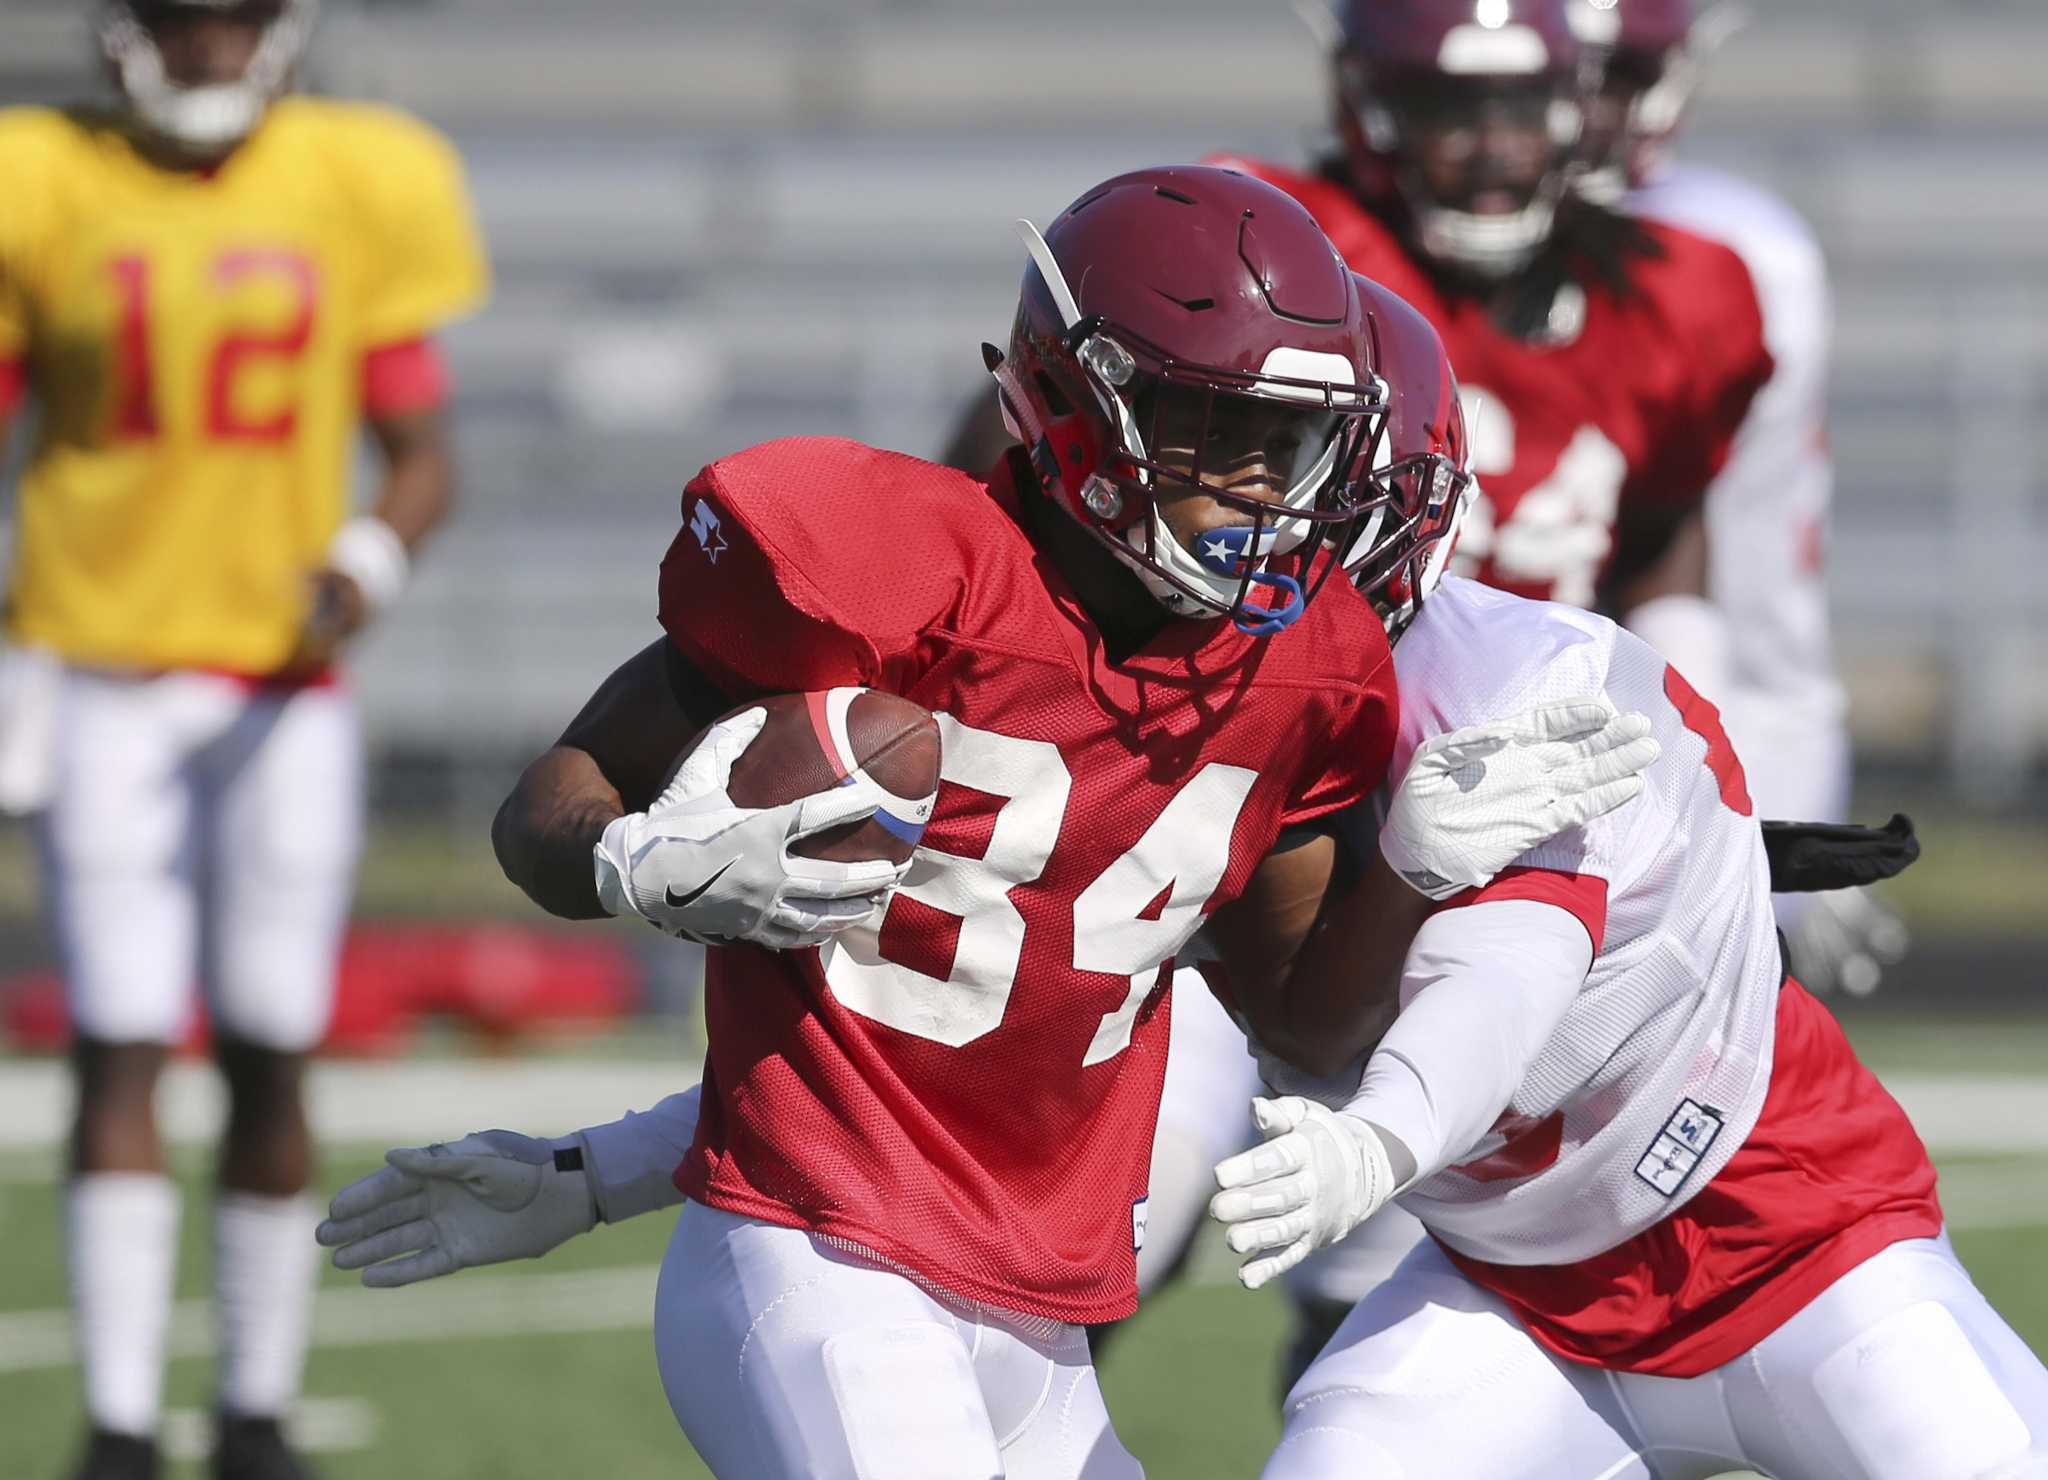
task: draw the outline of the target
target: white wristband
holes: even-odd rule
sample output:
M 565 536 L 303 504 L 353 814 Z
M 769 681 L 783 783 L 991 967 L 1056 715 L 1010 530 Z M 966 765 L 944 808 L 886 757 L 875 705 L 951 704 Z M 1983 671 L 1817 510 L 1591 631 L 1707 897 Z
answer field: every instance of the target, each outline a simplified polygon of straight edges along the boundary
M 366 514 L 349 520 L 337 533 L 328 550 L 327 559 L 329 566 L 352 580 L 361 593 L 368 610 L 374 614 L 389 606 L 403 591 L 410 571 L 410 557 L 403 540 L 388 522 Z

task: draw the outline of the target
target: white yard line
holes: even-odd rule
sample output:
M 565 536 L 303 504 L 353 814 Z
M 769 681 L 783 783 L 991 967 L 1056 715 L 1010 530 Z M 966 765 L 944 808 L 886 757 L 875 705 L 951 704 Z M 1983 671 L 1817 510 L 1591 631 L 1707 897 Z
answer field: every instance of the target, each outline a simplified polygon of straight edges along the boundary
M 322 1348 L 395 1345 L 496 1337 L 644 1330 L 650 1326 L 658 1265 L 646 1264 L 560 1274 L 536 1272 L 511 1276 L 470 1273 L 397 1292 L 345 1287 L 323 1289 L 316 1298 L 312 1344 Z M 1961 1230 L 2048 1226 L 2048 1188 L 2012 1169 L 1988 1166 L 1955 1168 L 1943 1177 L 1943 1194 L 1951 1228 Z M 62 1368 L 75 1360 L 70 1312 L 60 1308 L 0 1314 L 0 1373 Z M 214 1313 L 209 1300 L 185 1300 L 175 1305 L 168 1345 L 171 1358 L 210 1356 L 215 1346 Z M 1191 1276 L 1200 1284 L 1228 1284 L 1236 1262 L 1216 1238 L 1206 1238 L 1196 1253 Z
M 312 1343 L 318 1347 L 357 1347 L 517 1335 L 576 1333 L 649 1327 L 658 1267 L 650 1264 L 563 1274 L 534 1273 L 514 1277 L 467 1274 L 404 1291 L 375 1291 L 352 1287 L 323 1289 L 316 1298 Z M 70 1311 L 56 1309 L 0 1314 L 0 1373 L 64 1367 L 74 1360 Z M 214 1313 L 210 1300 L 185 1300 L 175 1305 L 167 1349 L 172 1358 L 208 1356 L 215 1350 Z
M 314 1454 L 341 1453 L 371 1448 L 381 1435 L 382 1419 L 375 1404 L 359 1397 L 302 1395 L 294 1401 L 285 1422 L 293 1447 Z M 173 1407 L 164 1410 L 160 1434 L 162 1448 L 168 1458 L 197 1462 L 213 1453 L 216 1417 L 211 1410 Z
M 642 1109 L 697 1080 L 698 1061 L 680 1056 L 669 1060 L 423 1060 L 322 1063 L 312 1075 L 313 1116 L 321 1135 L 329 1141 L 405 1143 L 449 1138 L 494 1125 L 549 1135 Z M 2048 1077 L 1899 1075 L 1887 1080 L 1934 1152 L 2048 1152 Z M 70 1087 L 62 1064 L 46 1060 L 0 1061 L 0 1153 L 44 1150 L 61 1142 L 70 1112 Z M 221 1123 L 223 1104 L 219 1080 L 204 1064 L 179 1063 L 169 1071 L 159 1099 L 159 1120 L 167 1138 L 178 1145 L 210 1141 Z
M 538 1272 L 510 1276 L 469 1273 L 402 1291 L 375 1291 L 352 1287 L 324 1288 L 316 1298 L 312 1345 L 321 1348 L 364 1347 L 500 1337 L 648 1330 L 659 1266 L 647 1264 L 561 1274 Z M 1953 1229 L 2048 1226 L 2048 1189 L 2020 1186 L 1984 1167 L 1944 1177 L 1945 1202 Z M 0 1314 L 0 1374 L 67 1367 L 75 1357 L 70 1311 L 59 1308 Z M 195 1298 L 175 1305 L 168 1344 L 171 1358 L 202 1358 L 215 1352 L 214 1312 L 210 1301 Z M 1227 1284 L 1233 1279 L 1236 1260 L 1217 1239 L 1205 1238 L 1190 1273 L 1197 1284 Z
M 333 1142 L 413 1143 L 457 1137 L 475 1129 L 500 1126 L 553 1134 L 642 1109 L 698 1080 L 698 1059 L 680 1056 L 672 1060 L 640 1061 L 475 1060 L 471 1059 L 320 1063 L 311 1075 L 312 1116 L 322 1137 Z M 65 1134 L 73 1097 L 63 1065 L 46 1060 L 0 1061 L 0 1152 L 42 1149 L 58 1144 Z M 158 1100 L 158 1121 L 166 1138 L 177 1145 L 210 1142 L 222 1122 L 225 1104 L 219 1078 L 203 1063 L 179 1062 L 167 1072 Z

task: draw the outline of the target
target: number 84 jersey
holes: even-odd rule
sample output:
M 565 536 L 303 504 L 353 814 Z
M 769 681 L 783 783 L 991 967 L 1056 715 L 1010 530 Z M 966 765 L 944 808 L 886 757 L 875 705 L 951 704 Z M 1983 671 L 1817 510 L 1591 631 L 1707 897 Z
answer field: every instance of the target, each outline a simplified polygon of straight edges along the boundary
M 1699 504 L 1723 467 L 1757 393 L 1773 374 L 1755 285 L 1742 261 L 1728 247 L 1662 222 L 1640 222 L 1655 251 L 1632 259 L 1625 290 L 1599 285 L 1559 290 L 1550 342 L 1532 343 L 1499 329 L 1480 295 L 1449 291 L 1421 267 L 1393 232 L 1343 184 L 1260 162 L 1228 158 L 1212 161 L 1249 172 L 1290 193 L 1312 212 L 1350 266 L 1390 288 L 1416 307 L 1439 332 L 1458 374 L 1481 492 L 1465 522 L 1455 557 L 1457 571 L 1526 597 L 1591 607 L 1629 514 L 1662 505 L 1650 526 L 1663 526 Z
M 706 1097 L 696 1142 L 676 1178 L 686 1196 L 727 1210 L 845 1240 L 958 1297 L 1066 1322 L 1110 1321 L 1135 1309 L 1135 1254 L 1167 1042 L 1167 992 L 1174 956 L 1210 910 L 1234 897 L 1283 829 L 1368 796 L 1387 768 L 1396 714 L 1391 665 L 1379 619 L 1348 585 L 1328 584 L 1295 627 L 1268 639 L 1244 638 L 1226 621 L 1175 621 L 1119 662 L 1023 531 L 1014 480 L 1030 474 L 1006 462 L 989 489 L 950 469 L 832 439 L 791 439 L 712 463 L 684 494 L 683 526 L 662 567 L 661 620 L 676 648 L 735 699 L 855 683 L 907 696 L 940 716 L 943 785 L 908 878 L 878 923 L 816 953 L 714 948 L 708 965 Z

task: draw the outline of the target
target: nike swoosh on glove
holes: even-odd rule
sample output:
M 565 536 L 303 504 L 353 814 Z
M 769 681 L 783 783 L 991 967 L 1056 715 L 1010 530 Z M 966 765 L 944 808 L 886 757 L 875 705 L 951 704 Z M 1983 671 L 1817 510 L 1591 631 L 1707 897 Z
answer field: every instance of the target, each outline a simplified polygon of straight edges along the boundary
M 754 707 L 713 724 L 650 809 L 613 820 L 593 851 L 598 898 L 609 914 L 638 916 L 668 933 L 703 942 L 749 941 L 778 950 L 814 946 L 875 913 L 909 869 L 882 859 L 840 863 L 795 856 L 789 845 L 820 831 L 868 817 L 884 805 L 906 806 L 859 770 L 846 783 L 775 807 L 743 808 L 728 793 L 731 770 L 766 725 L 766 710 Z
M 1306 1258 L 1313 1251 L 1339 1241 L 1386 1203 L 1395 1190 L 1391 1162 L 1378 1134 L 1363 1120 L 1296 1096 L 1252 1100 L 1253 1120 L 1267 1141 L 1217 1164 L 1215 1174 L 1220 1190 L 1210 1201 L 1210 1215 L 1226 1226 L 1228 1247 L 1249 1257 L 1238 1270 L 1241 1283 L 1253 1291 Z
M 1485 884 L 1530 848 L 1616 809 L 1641 793 L 1644 772 L 1662 753 L 1646 714 L 1619 714 L 1604 696 L 1541 706 L 1511 720 L 1452 731 L 1421 744 L 1394 795 L 1380 834 L 1380 849 L 1390 866 L 1417 891 L 1438 900 Z
M 331 1262 L 341 1270 L 362 1269 L 362 1284 L 375 1288 L 398 1287 L 480 1265 L 540 1256 L 596 1224 L 596 1200 L 580 1142 L 572 1135 L 549 1143 L 502 1129 L 471 1134 L 455 1142 L 389 1150 L 384 1167 L 338 1191 L 315 1235 L 319 1243 L 334 1250 Z

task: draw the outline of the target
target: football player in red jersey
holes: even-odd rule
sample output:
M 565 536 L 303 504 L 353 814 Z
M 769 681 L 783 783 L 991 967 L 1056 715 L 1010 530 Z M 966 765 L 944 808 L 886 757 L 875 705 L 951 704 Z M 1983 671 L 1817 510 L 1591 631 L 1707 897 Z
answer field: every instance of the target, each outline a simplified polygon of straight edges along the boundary
M 1569 189 L 1592 67 L 1558 0 L 1362 0 L 1346 8 L 1344 36 L 1333 58 L 1339 152 L 1309 174 L 1246 159 L 1235 164 L 1290 191 L 1310 207 L 1352 266 L 1412 302 L 1441 332 L 1461 379 L 1482 490 L 1460 539 L 1458 569 L 1504 589 L 1655 621 L 1646 604 L 1662 595 L 1702 588 L 1701 501 L 1770 366 L 1754 285 L 1734 252 L 1684 231 L 1604 210 Z
M 1750 179 L 1674 157 L 1673 143 L 1706 64 L 1730 27 L 1727 6 L 1697 16 L 1691 0 L 1573 0 L 1572 21 L 1605 58 L 1582 149 L 1587 165 L 1576 186 L 1598 199 L 1726 244 L 1741 257 L 1756 286 L 1774 367 L 1705 503 L 1710 551 L 1708 593 L 1727 629 L 1724 675 L 1702 672 L 1695 682 L 1720 706 L 1767 815 L 1820 819 L 1846 816 L 1850 776 L 1847 704 L 1831 653 L 1825 574 L 1829 510 L 1834 480 L 1826 411 L 1831 329 L 1829 267 L 1810 227 L 1788 204 Z M 1905 928 L 1874 894 L 1850 890 L 1779 900 L 1779 916 L 1798 975 L 1816 992 L 1869 993 L 1906 948 Z
M 1571 190 L 1583 120 L 1598 72 L 1560 0 L 1349 0 L 1331 59 L 1337 150 L 1307 170 L 1225 155 L 1212 161 L 1269 180 L 1307 205 L 1352 267 L 1413 303 L 1442 335 L 1459 375 L 1480 488 L 1460 536 L 1453 568 L 1504 590 L 1612 612 L 1712 691 L 1728 639 L 1706 592 L 1708 539 L 1701 504 L 1771 367 L 1754 283 L 1734 251 L 1682 229 L 1610 209 Z M 1234 1108 L 1252 1075 L 1238 1033 L 1221 1014 L 1197 1005 L 1175 1019 L 1175 1070 L 1162 1107 L 1155 1226 L 1165 1235 L 1140 1272 L 1147 1284 L 1174 1263 L 1178 1245 L 1193 1233 L 1214 1150 L 1244 1133 Z M 1376 1238 L 1404 1244 L 1391 1217 L 1345 1248 L 1355 1259 Z M 1360 1288 L 1348 1274 L 1323 1314 L 1337 1319 Z M 1391 1266 L 1391 1258 L 1367 1258 L 1366 1278 Z M 1306 1270 L 1289 1283 L 1298 1292 L 1315 1280 Z
M 1446 778 L 1402 794 L 1424 815 L 1400 850 L 1324 911 L 1333 847 L 1314 825 L 1378 786 L 1396 718 L 1380 619 L 1331 568 L 1388 510 L 1359 495 L 1385 426 L 1375 315 L 1311 217 L 1282 192 L 1230 171 L 1184 167 L 1123 175 L 1087 193 L 1038 236 L 1007 353 L 987 352 L 1007 412 L 1029 448 L 1007 454 L 987 485 L 936 465 L 831 439 L 777 441 L 713 463 L 690 485 L 660 583 L 664 638 L 627 663 L 518 785 L 495 829 L 507 874 L 556 914 L 636 913 L 667 929 L 712 936 L 704 1093 L 549 1145 L 502 1133 L 392 1153 L 390 1168 L 340 1193 L 322 1238 L 371 1283 L 392 1285 L 549 1247 L 575 1231 L 687 1196 L 656 1300 L 657 1348 L 667 1394 L 688 1437 L 720 1476 L 1108 1477 L 1140 1473 L 1109 1427 L 1081 1326 L 1130 1312 L 1175 955 L 1205 922 L 1228 954 L 1244 1011 L 1276 1045 L 1315 1065 L 1370 1041 L 1358 973 L 1390 977 L 1427 905 L 1394 870 L 1436 886 L 1481 879 L 1533 841 L 1626 799 L 1648 751 L 1638 724 L 1572 705 L 1493 741 L 1499 761 L 1473 796 Z M 722 782 L 758 711 L 719 721 L 665 794 L 662 773 L 712 716 L 762 694 L 856 685 L 905 695 L 939 716 L 944 785 L 908 870 L 790 861 L 790 836 L 876 805 L 736 810 Z M 1513 785 L 1530 757 L 1574 757 L 1571 772 Z M 1573 747 L 1546 737 L 1588 723 L 1599 733 Z
M 1910 862 L 1904 834 L 1758 822 L 1746 775 L 1715 710 L 1660 654 L 1604 617 L 1450 578 L 1415 608 L 1460 502 L 1430 495 L 1461 480 L 1459 439 L 1407 410 L 1451 402 L 1449 366 L 1426 323 L 1384 302 L 1377 317 L 1394 406 L 1386 461 L 1398 500 L 1351 569 L 1387 618 L 1403 699 L 1393 776 L 1450 732 L 1552 695 L 1596 693 L 1650 715 L 1663 746 L 1641 801 L 1532 849 L 1489 886 L 1455 897 L 1418 932 L 1404 970 L 1401 1013 L 1362 1068 L 1317 1084 L 1270 1065 L 1276 1095 L 1253 1104 L 1266 1143 L 1221 1163 L 1213 1205 L 1252 1289 L 1383 1215 L 1393 1197 L 1432 1234 L 1354 1309 L 1287 1398 L 1286 1431 L 1263 1472 L 1267 1480 L 1450 1476 L 1521 1480 L 1702 1476 L 1752 1468 L 1784 1480 L 2010 1480 L 2048 1476 L 2048 1370 L 1977 1290 L 1946 1239 L 1932 1166 L 1911 1124 L 1779 955 L 1771 890 L 1831 886 Z

